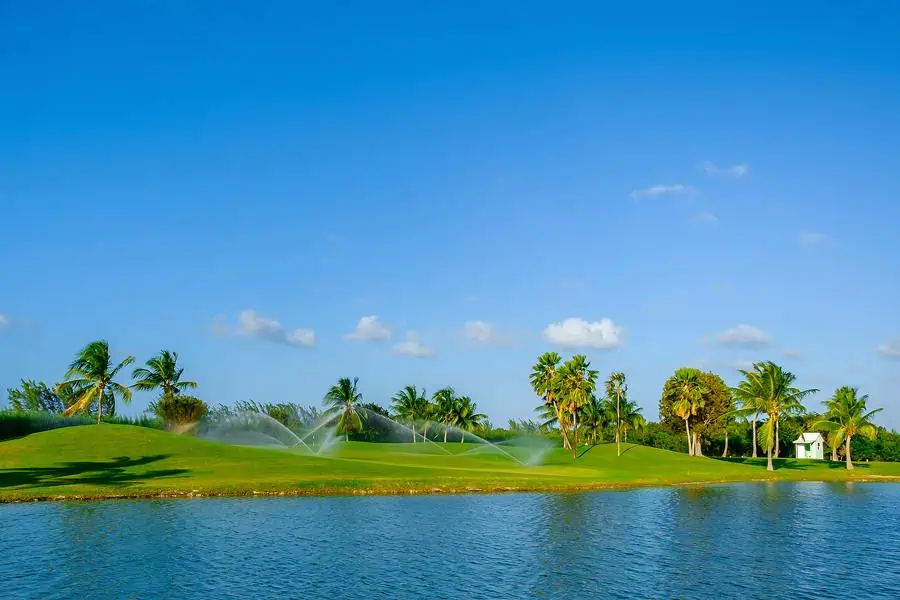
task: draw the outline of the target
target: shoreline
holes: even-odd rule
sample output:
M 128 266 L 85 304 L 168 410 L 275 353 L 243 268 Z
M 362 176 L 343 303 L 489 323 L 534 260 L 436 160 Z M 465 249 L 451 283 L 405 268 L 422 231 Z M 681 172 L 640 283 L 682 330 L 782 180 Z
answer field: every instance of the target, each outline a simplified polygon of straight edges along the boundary
M 0 505 L 53 502 L 87 502 L 129 500 L 180 500 L 226 498 L 303 498 L 427 496 L 550 493 L 569 494 L 573 493 L 616 492 L 643 489 L 659 489 L 683 487 L 706 487 L 723 485 L 782 483 L 900 483 L 900 476 L 882 475 L 867 475 L 859 477 L 834 479 L 820 478 L 767 478 L 704 480 L 665 482 L 605 482 L 585 485 L 535 486 L 436 487 L 432 486 L 384 488 L 351 488 L 327 487 L 312 489 L 225 491 L 204 491 L 200 490 L 182 491 L 94 494 L 52 494 L 21 497 L 10 496 L 0 493 Z

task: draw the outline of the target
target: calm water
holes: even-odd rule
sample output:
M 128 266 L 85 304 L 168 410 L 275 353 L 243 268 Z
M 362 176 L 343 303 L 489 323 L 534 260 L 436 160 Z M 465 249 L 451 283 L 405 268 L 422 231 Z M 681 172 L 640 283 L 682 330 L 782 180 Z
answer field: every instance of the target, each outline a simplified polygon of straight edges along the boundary
M 94 600 L 134 598 L 527 598 L 679 598 L 888 598 L 900 596 L 900 484 L 801 484 L 744 485 L 576 494 L 527 494 L 373 498 L 229 499 L 0 505 L 0 598 L 90 598 Z

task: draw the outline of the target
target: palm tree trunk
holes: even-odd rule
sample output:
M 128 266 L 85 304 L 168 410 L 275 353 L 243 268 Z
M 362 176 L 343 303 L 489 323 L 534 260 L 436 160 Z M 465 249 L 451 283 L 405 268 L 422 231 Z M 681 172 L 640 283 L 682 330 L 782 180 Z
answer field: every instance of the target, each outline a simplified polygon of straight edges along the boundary
M 772 446 L 769 446 L 768 450 L 767 451 L 767 471 L 774 471 L 774 469 L 772 459 Z
M 780 454 L 780 419 L 776 418 L 775 425 L 775 449 L 774 458 L 778 459 Z
M 846 469 L 850 470 L 854 469 L 854 467 L 851 458 L 851 436 L 847 435 L 845 443 L 846 465 Z
M 574 442 L 572 446 L 573 460 L 577 457 L 578 436 L 577 407 L 573 406 L 573 440 Z
M 99 389 L 98 401 L 97 420 L 97 424 L 101 424 L 102 410 L 102 403 L 105 389 L 101 386 Z
M 461 428 L 461 439 L 460 443 L 463 444 L 464 442 L 464 440 L 465 430 L 462 430 Z
M 616 434 L 617 456 L 621 456 L 620 439 L 621 422 L 620 407 L 620 396 L 618 393 L 616 396 L 617 404 L 616 408 L 617 408 Z
M 691 434 L 689 426 L 689 423 L 687 418 L 684 419 L 686 429 L 688 448 L 688 452 L 689 456 L 693 455 L 692 441 Z
M 755 416 L 752 422 L 752 456 L 752 458 L 758 458 L 757 445 L 757 421 Z
M 557 422 L 559 425 L 562 436 L 564 449 L 569 449 L 571 445 L 569 441 L 567 433 L 567 429 L 562 418 L 562 412 L 557 404 L 553 404 L 557 417 Z
M 443 439 L 443 443 L 446 444 L 447 443 L 448 427 L 445 423 L 444 427 L 445 426 Z
M 426 422 L 424 426 L 423 433 L 423 438 L 427 440 L 427 433 L 430 423 L 428 422 Z
M 415 445 L 416 441 L 416 438 L 415 425 L 412 421 L 410 429 L 412 433 L 412 441 Z
M 837 450 L 837 446 L 836 444 L 832 444 L 831 451 L 831 460 L 835 462 L 838 460 Z
M 723 458 L 728 456 L 729 444 L 729 437 L 727 428 L 726 427 L 725 434 L 725 439 L 724 450 L 722 456 Z

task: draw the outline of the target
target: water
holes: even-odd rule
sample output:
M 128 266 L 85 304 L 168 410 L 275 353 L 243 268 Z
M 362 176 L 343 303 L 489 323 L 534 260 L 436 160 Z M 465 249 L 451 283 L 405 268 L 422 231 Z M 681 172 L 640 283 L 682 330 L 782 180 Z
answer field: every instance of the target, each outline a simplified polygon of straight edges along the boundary
M 5 599 L 242 598 L 492 598 L 712 598 L 897 598 L 900 582 L 900 484 L 762 484 L 570 494 L 529 494 L 399 497 L 160 500 L 0 505 L 0 597 Z

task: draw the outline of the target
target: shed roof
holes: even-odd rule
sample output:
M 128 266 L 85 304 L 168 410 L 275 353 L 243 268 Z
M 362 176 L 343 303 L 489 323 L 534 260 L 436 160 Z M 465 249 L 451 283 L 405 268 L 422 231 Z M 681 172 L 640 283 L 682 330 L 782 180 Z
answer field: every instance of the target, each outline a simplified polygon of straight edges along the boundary
M 816 432 L 804 432 L 792 443 L 797 444 L 806 444 L 815 442 L 823 439 L 820 433 Z

